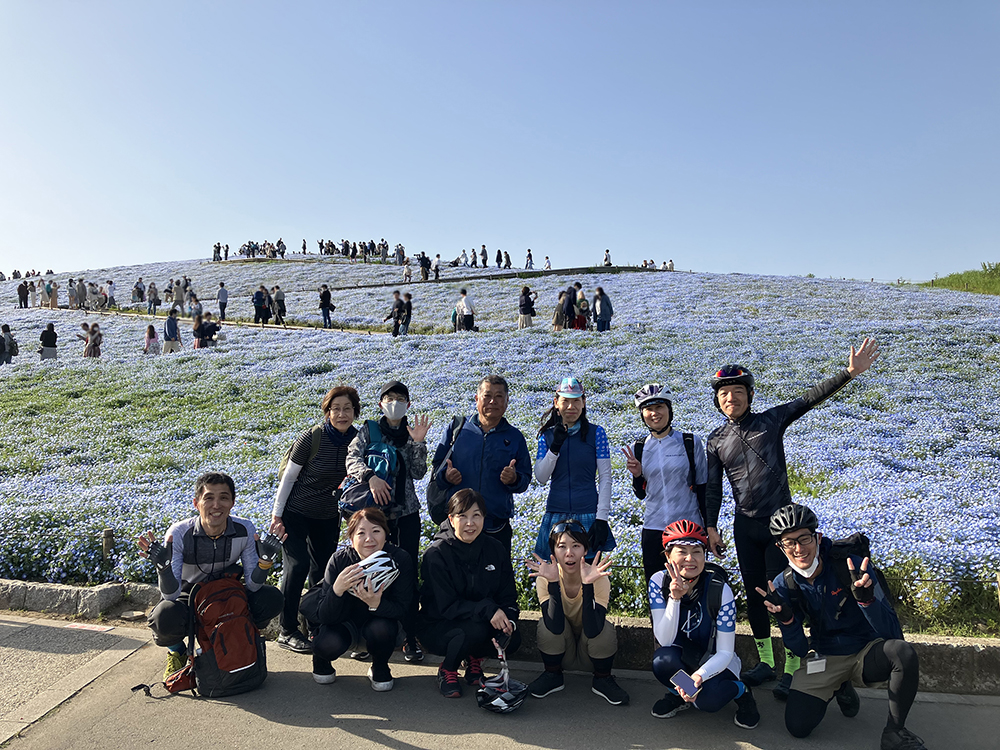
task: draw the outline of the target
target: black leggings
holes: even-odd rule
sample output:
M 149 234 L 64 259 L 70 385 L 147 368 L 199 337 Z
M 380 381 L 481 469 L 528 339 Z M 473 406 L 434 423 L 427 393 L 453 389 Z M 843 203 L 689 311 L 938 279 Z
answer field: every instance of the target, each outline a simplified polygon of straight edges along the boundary
M 441 666 L 448 670 L 457 671 L 463 658 L 471 656 L 476 658 L 496 655 L 496 650 L 492 643 L 492 638 L 500 636 L 500 631 L 496 629 L 488 622 L 465 620 L 429 622 L 420 632 L 420 641 L 429 652 L 445 657 Z M 519 648 L 521 641 L 520 629 L 514 631 L 510 643 L 504 651 L 508 657 Z
M 299 629 L 298 614 L 303 585 L 308 579 L 310 587 L 322 582 L 328 562 L 336 548 L 340 532 L 340 518 L 314 519 L 286 509 L 281 517 L 288 536 L 282 545 L 283 553 L 283 570 L 280 586 L 284 599 L 284 607 L 281 614 L 280 625 L 283 635 Z
M 768 581 L 773 579 L 787 567 L 787 559 L 775 543 L 769 532 L 769 518 L 753 518 L 736 513 L 734 520 L 734 539 L 739 566 L 746 591 L 748 617 L 754 639 L 760 640 L 769 638 L 771 625 L 770 616 L 763 602 L 763 598 L 755 591 L 756 587 L 760 587 L 763 591 L 768 591 Z
M 663 532 L 653 529 L 642 528 L 641 533 L 641 549 L 643 570 L 647 584 L 653 575 L 657 572 L 664 569 L 665 563 L 664 550 L 662 540 Z
M 396 646 L 399 622 L 378 616 L 351 622 L 354 629 L 366 642 L 366 648 L 372 657 L 373 665 L 385 667 Z M 354 646 L 354 634 L 346 623 L 320 625 L 314 636 L 313 643 L 314 656 L 332 661 L 338 658 Z
M 887 640 L 874 645 L 866 654 L 863 665 L 862 679 L 867 684 L 871 684 L 888 681 L 889 710 L 886 728 L 891 731 L 897 731 L 903 727 L 917 692 L 919 673 L 918 655 L 912 645 L 902 640 Z M 788 697 L 785 714 L 785 723 L 789 733 L 798 738 L 807 737 L 824 717 L 828 702 L 816 697 L 792 689 Z
M 389 528 L 388 541 L 410 555 L 415 571 L 419 569 L 419 547 L 421 524 L 419 513 L 414 513 L 389 521 Z M 419 591 L 418 578 L 414 574 L 411 604 L 402 618 L 402 627 L 408 638 L 415 636 L 416 624 L 418 609 Z

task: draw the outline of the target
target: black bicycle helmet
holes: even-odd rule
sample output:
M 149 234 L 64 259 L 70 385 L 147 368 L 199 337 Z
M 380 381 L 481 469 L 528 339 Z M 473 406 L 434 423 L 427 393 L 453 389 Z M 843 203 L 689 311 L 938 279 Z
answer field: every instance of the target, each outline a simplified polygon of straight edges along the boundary
M 769 527 L 772 537 L 779 538 L 786 532 L 801 529 L 807 529 L 811 532 L 815 532 L 818 527 L 818 519 L 814 512 L 806 506 L 799 504 L 794 503 L 783 506 L 770 517 Z
M 714 393 L 714 406 L 721 411 L 718 400 L 718 392 L 720 388 L 731 385 L 742 384 L 747 388 L 748 406 L 752 403 L 755 381 L 754 377 L 750 370 L 740 364 L 727 364 L 713 374 L 711 382 Z

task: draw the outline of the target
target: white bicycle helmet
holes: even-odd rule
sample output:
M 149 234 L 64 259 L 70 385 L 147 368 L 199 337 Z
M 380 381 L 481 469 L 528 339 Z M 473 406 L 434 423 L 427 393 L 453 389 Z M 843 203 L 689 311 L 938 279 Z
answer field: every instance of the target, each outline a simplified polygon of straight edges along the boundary
M 363 559 L 358 563 L 366 573 L 362 584 L 372 592 L 383 591 L 398 577 L 399 571 L 394 561 L 385 550 L 380 550 Z
M 645 406 L 660 403 L 665 403 L 672 409 L 671 399 L 670 401 L 671 393 L 669 387 L 658 383 L 653 383 L 642 386 L 634 395 L 634 401 L 636 408 L 640 410 Z

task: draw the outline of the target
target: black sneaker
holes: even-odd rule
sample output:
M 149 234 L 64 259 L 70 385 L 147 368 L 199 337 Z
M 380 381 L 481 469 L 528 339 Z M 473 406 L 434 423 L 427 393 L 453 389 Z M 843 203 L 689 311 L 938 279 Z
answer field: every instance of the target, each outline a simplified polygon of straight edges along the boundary
M 668 692 L 663 699 L 657 701 L 652 708 L 651 715 L 657 718 L 667 719 L 672 718 L 681 711 L 686 710 L 692 705 L 685 701 L 677 693 Z
M 763 662 L 761 662 L 752 669 L 745 671 L 741 674 L 741 681 L 750 686 L 756 687 L 766 682 L 774 680 L 777 678 L 774 668 Z
M 283 633 L 278 636 L 277 642 L 280 647 L 297 653 L 306 654 L 312 653 L 312 645 L 297 629 L 289 633 Z
M 612 705 L 628 705 L 629 701 L 629 694 L 617 684 L 613 676 L 609 675 L 605 677 L 600 677 L 594 676 L 592 684 L 592 692 L 604 698 Z
M 772 691 L 774 698 L 780 701 L 787 701 L 789 693 L 793 675 L 785 672 L 782 676 L 778 684 Z
M 439 668 L 437 677 L 440 691 L 442 696 L 448 698 L 459 698 L 462 694 L 462 689 L 457 671 L 443 669 L 443 665 Z
M 736 725 L 746 729 L 755 729 L 759 723 L 760 717 L 756 702 L 751 689 L 749 686 L 745 686 L 745 692 L 738 698 L 734 700 L 737 706 L 737 712 L 734 718 L 734 722 Z
M 402 651 L 404 659 L 408 662 L 421 661 L 424 659 L 424 653 L 419 644 L 415 638 L 405 640 Z
M 885 729 L 882 734 L 880 746 L 882 750 L 927 750 L 922 739 L 905 728 L 902 728 L 897 731 L 892 731 Z
M 564 677 L 562 672 L 557 672 L 545 671 L 529 684 L 529 692 L 533 697 L 541 699 L 555 692 L 564 690 Z
M 844 716 L 850 718 L 857 716 L 860 710 L 860 699 L 852 683 L 849 680 L 844 682 L 834 695 L 841 711 Z

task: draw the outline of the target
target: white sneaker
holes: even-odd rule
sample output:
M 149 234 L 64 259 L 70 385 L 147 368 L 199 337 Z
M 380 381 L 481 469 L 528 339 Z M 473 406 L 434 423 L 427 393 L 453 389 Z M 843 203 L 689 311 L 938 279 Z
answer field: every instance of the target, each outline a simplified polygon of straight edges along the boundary
M 335 669 L 329 674 L 325 674 L 313 673 L 313 678 L 316 683 L 323 685 L 333 684 L 336 680 L 337 675 Z
M 392 690 L 394 685 L 394 680 L 390 678 L 388 681 L 376 681 L 373 676 L 373 669 L 370 667 L 367 674 L 371 682 L 372 689 L 377 692 L 386 692 Z

